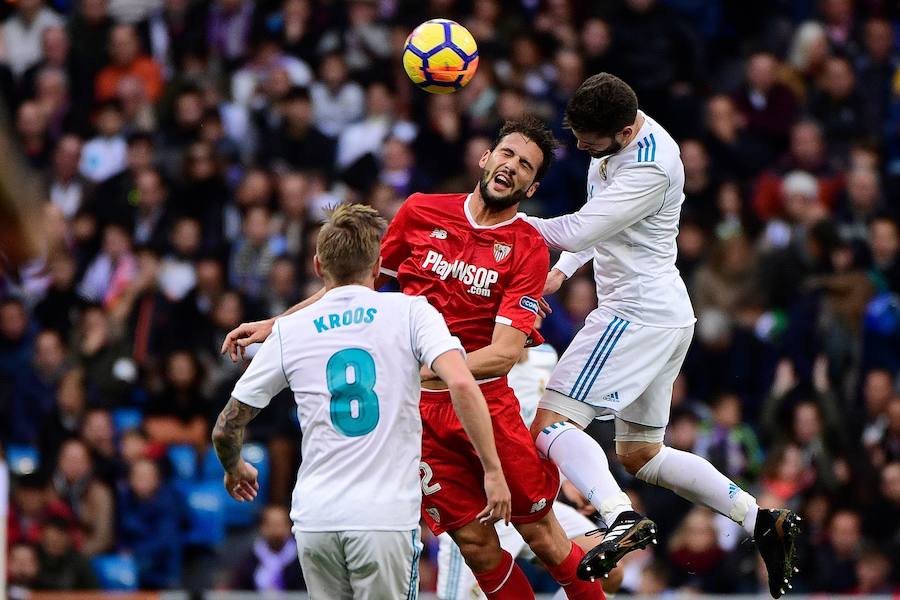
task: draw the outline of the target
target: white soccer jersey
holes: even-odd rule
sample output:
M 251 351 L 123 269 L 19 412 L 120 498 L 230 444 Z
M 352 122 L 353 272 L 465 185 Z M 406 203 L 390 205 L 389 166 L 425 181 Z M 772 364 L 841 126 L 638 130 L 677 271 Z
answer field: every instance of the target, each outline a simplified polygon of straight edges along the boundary
M 551 374 L 558 360 L 558 356 L 554 348 L 548 344 L 543 344 L 539 346 L 527 349 L 527 357 L 525 361 L 518 362 L 513 366 L 508 375 L 508 384 L 513 390 L 520 404 L 520 413 L 526 425 L 530 427 L 536 415 L 537 408 Z
M 365 286 L 351 285 L 331 289 L 317 303 L 279 319 L 234 389 L 233 398 L 261 409 L 281 390 L 289 386 L 297 403 L 302 435 L 302 460 L 292 498 L 291 517 L 299 531 L 410 530 L 418 527 L 421 497 L 419 478 L 422 427 L 419 412 L 420 364 L 431 365 L 442 353 L 463 347 L 450 333 L 442 317 L 424 298 L 395 293 L 379 293 Z
M 604 158 L 591 160 L 587 181 L 587 202 L 578 212 L 550 219 L 528 218 L 528 222 L 536 228 L 550 245 L 566 251 L 555 266 L 568 277 L 593 257 L 599 306 L 632 323 L 671 328 L 688 326 L 694 322 L 694 314 L 686 288 L 675 265 L 681 205 L 683 201 L 684 171 L 677 142 L 656 122 L 641 111 L 645 121 L 634 140 L 617 153 Z

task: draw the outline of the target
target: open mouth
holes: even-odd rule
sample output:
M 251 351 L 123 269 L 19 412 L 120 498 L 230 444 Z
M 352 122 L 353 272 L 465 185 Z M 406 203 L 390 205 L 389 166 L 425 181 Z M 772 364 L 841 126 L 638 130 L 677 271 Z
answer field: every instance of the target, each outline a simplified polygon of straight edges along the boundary
M 493 182 L 495 186 L 502 189 L 512 189 L 512 182 L 511 178 L 507 175 L 503 173 L 499 173 L 494 177 Z

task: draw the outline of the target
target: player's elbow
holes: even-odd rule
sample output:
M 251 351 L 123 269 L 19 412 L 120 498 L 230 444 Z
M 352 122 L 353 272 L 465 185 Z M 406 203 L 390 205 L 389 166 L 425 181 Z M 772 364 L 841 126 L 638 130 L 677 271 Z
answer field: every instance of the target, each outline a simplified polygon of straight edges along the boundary
M 457 398 L 463 398 L 472 396 L 477 392 L 478 387 L 474 379 L 469 372 L 451 377 L 444 381 L 452 397 Z

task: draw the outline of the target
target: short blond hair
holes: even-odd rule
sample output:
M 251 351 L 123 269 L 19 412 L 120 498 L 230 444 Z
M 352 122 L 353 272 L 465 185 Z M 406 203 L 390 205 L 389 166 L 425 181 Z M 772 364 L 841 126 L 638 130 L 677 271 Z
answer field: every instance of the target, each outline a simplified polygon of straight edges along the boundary
M 359 204 L 340 204 L 330 211 L 327 220 L 318 233 L 316 251 L 322 272 L 336 283 L 346 283 L 363 278 L 376 264 L 380 255 L 381 240 L 388 224 L 373 207 Z

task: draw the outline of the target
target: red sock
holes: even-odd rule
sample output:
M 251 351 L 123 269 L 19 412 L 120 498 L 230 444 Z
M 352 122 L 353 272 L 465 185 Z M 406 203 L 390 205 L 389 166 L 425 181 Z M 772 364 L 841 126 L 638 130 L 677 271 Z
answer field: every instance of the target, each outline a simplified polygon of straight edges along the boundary
M 600 581 L 591 582 L 580 580 L 577 576 L 577 567 L 585 553 L 578 545 L 573 543 L 571 551 L 564 561 L 555 567 L 548 567 L 548 571 L 563 588 L 569 600 L 605 600 L 605 595 Z
M 534 600 L 535 596 L 524 573 L 515 563 L 511 555 L 503 550 L 501 560 L 498 566 L 488 571 L 474 574 L 479 585 L 489 600 Z

